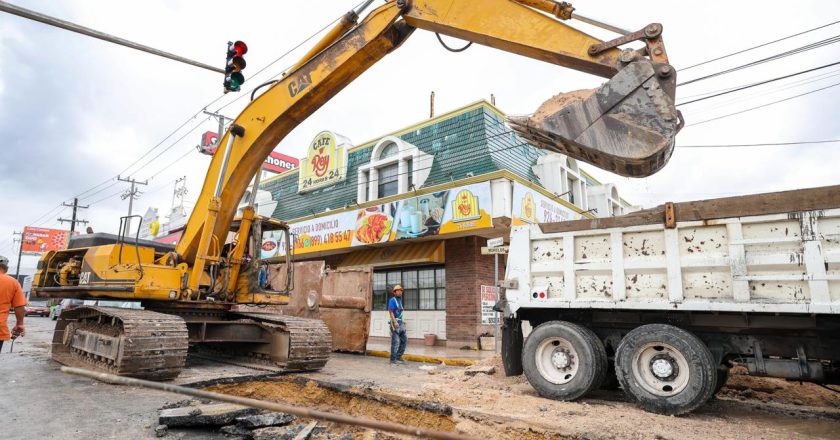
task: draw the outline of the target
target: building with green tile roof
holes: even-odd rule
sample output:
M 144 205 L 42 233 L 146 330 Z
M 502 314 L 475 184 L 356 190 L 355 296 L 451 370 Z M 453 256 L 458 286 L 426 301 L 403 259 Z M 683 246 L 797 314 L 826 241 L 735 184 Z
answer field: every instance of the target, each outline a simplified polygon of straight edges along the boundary
M 417 189 L 444 184 L 497 171 L 506 170 L 526 180 L 540 184 L 532 169 L 538 158 L 547 152 L 532 146 L 514 133 L 504 123 L 504 114 L 484 100 L 470 105 L 387 135 L 393 135 L 413 145 L 434 158 L 429 175 L 421 187 Z M 270 192 L 273 199 L 279 202 L 273 214 L 274 218 L 289 220 L 301 218 L 330 210 L 340 209 L 357 203 L 358 168 L 371 161 L 371 154 L 377 139 L 352 148 L 348 154 L 347 176 L 343 182 L 302 194 L 298 193 L 299 172 L 294 171 L 281 174 L 262 183 L 261 188 Z

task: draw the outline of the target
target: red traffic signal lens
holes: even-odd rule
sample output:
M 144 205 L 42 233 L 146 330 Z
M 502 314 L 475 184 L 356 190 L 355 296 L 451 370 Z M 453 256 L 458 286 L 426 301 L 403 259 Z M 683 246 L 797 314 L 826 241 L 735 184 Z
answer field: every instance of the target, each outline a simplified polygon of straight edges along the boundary
M 240 41 L 236 41 L 233 45 L 233 51 L 235 52 L 235 56 L 241 57 L 243 55 L 248 51 L 247 45 L 244 42 Z

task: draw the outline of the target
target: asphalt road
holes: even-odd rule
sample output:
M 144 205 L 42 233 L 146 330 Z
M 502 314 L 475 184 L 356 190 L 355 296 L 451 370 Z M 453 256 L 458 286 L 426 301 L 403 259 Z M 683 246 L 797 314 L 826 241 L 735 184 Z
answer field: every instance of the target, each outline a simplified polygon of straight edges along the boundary
M 9 343 L 4 344 L 0 358 L 0 412 L 4 419 L 0 426 L 0 439 L 156 439 L 153 429 L 157 424 L 157 410 L 167 402 L 174 402 L 186 398 L 174 394 L 133 387 L 110 385 L 61 373 L 59 364 L 51 361 L 49 351 L 55 322 L 48 318 L 27 317 L 25 322 L 27 330 L 26 336 L 17 340 L 11 353 Z M 424 371 L 408 366 L 388 366 L 388 359 L 334 353 L 324 369 L 304 376 L 349 385 L 377 385 L 407 390 L 419 390 L 428 375 Z M 184 384 L 238 376 L 264 375 L 266 372 L 209 361 L 190 356 L 187 367 L 173 383 Z M 192 430 L 173 431 L 165 438 L 203 439 L 224 438 L 217 433 Z
M 157 410 L 167 402 L 180 400 L 179 395 L 131 387 L 109 385 L 61 373 L 58 364 L 50 360 L 49 348 L 54 322 L 47 318 L 30 317 L 26 318 L 27 335 L 14 343 L 14 351 L 10 353 L 10 345 L 5 342 L 0 358 L 0 414 L 4 418 L 0 428 L 0 439 L 147 439 L 156 438 L 152 429 L 157 425 Z M 217 434 L 206 432 L 172 432 L 168 438 L 224 438 Z

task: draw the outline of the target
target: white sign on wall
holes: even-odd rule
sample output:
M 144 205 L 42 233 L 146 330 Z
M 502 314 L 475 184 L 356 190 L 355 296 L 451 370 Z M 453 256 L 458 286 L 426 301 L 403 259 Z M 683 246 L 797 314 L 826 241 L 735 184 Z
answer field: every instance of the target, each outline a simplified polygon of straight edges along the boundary
M 482 285 L 480 294 L 481 298 L 481 324 L 495 324 L 499 322 L 498 313 L 492 309 L 497 301 L 500 288 L 492 286 Z

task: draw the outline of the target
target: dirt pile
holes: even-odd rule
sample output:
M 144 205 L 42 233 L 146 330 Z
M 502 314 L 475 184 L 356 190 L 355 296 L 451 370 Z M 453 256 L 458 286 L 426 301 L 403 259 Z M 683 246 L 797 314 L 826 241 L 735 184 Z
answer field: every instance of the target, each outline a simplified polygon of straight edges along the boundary
M 533 125 L 540 125 L 544 120 L 560 111 L 564 108 L 575 103 L 584 101 L 590 97 L 595 91 L 595 89 L 584 89 L 563 93 L 553 96 L 543 103 L 531 117 L 530 120 Z
M 821 407 L 840 409 L 840 392 L 832 391 L 815 384 L 787 381 L 783 379 L 751 376 L 747 375 L 746 367 L 736 366 L 730 370 L 730 375 L 726 384 L 719 393 L 719 397 L 727 397 L 745 401 L 750 400 L 755 400 L 765 403 L 772 403 L 786 405 Z M 840 387 L 836 388 L 840 391 Z

